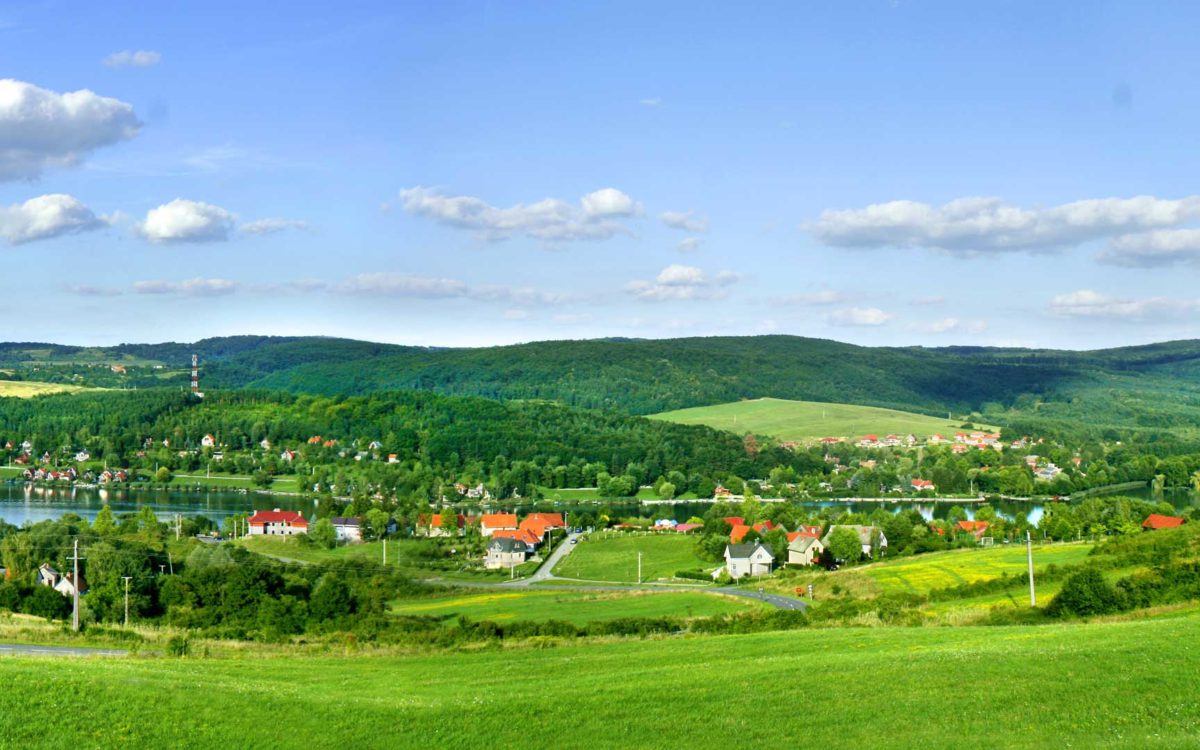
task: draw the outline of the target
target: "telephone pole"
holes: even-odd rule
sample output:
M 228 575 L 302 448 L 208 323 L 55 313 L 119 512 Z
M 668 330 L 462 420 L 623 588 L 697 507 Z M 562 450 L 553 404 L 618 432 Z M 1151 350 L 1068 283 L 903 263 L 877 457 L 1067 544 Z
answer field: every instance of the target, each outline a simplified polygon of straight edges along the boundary
M 122 576 L 125 583 L 124 620 L 124 627 L 128 629 L 129 623 L 129 588 L 131 577 L 127 576 Z
M 382 541 L 382 563 L 386 568 L 387 562 L 387 540 L 385 536 Z
M 640 585 L 642 582 L 642 552 L 639 551 L 638 556 L 638 571 L 637 580 Z
M 1027 549 L 1028 573 L 1030 592 L 1030 607 L 1036 607 L 1036 598 L 1034 578 L 1034 573 L 1031 537 L 1030 533 L 1027 529 Z
M 79 569 L 78 538 L 73 543 L 73 576 L 72 580 L 73 600 L 72 625 L 72 630 L 77 632 L 79 629 L 79 600 L 80 578 Z

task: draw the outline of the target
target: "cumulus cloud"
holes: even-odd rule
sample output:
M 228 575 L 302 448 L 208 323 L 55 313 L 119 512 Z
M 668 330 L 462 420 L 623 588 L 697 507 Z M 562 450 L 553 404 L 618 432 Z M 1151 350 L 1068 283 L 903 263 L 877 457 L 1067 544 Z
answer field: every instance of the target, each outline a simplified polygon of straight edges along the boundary
M 677 251 L 685 253 L 690 253 L 698 250 L 703 241 L 699 238 L 693 237 L 682 239 L 676 246 Z
M 1175 299 L 1158 296 L 1146 298 L 1115 298 L 1090 290 L 1079 290 L 1055 296 L 1050 302 L 1050 311 L 1057 315 L 1069 317 L 1094 318 L 1151 322 L 1165 318 L 1173 318 L 1193 315 L 1200 310 L 1200 299 Z
M 49 168 L 76 166 L 94 150 L 132 138 L 139 132 L 141 126 L 131 105 L 114 98 L 102 97 L 88 90 L 59 93 L 12 79 L 0 79 L 0 181 L 36 178 Z
M 407 213 L 428 218 L 452 227 L 474 230 L 492 242 L 522 235 L 549 242 L 610 238 L 619 233 L 629 233 L 628 228 L 617 220 L 639 214 L 641 208 L 631 197 L 613 188 L 601 189 L 583 196 L 578 205 L 550 198 L 531 204 L 518 204 L 505 208 L 496 207 L 479 198 L 470 196 L 446 196 L 432 189 L 418 186 L 401 190 L 399 196 L 400 205 Z
M 67 291 L 78 296 L 91 297 L 104 297 L 119 296 L 123 294 L 122 290 L 111 287 L 106 287 L 86 284 L 67 286 Z
M 155 51 L 137 50 L 138 51 L 123 50 L 109 55 L 102 60 L 103 64 L 109 67 L 150 67 L 158 64 L 161 60 L 161 54 Z
M 848 301 L 848 297 L 844 292 L 826 289 L 815 292 L 797 294 L 784 297 L 781 301 L 787 304 L 815 306 L 835 304 L 842 303 Z
M 150 242 L 161 244 L 210 242 L 227 240 L 236 223 L 236 215 L 220 207 L 206 203 L 182 199 L 176 199 L 147 212 L 146 219 L 137 226 L 138 233 Z
M 1200 217 L 1200 196 L 1189 196 L 1175 201 L 1150 196 L 1085 200 L 1047 208 L 1021 208 L 990 197 L 961 198 L 939 206 L 904 200 L 871 205 L 861 209 L 827 210 L 807 230 L 827 245 L 851 248 L 912 247 L 933 249 L 962 254 L 1014 251 L 1052 251 L 1076 246 L 1089 241 L 1157 228 L 1171 227 Z
M 660 105 L 662 101 L 660 97 L 647 97 L 639 100 L 640 104 L 647 107 L 656 107 Z
M 671 228 L 691 232 L 706 232 L 710 226 L 707 218 L 702 216 L 695 216 L 693 211 L 680 212 L 676 211 L 667 211 L 658 215 L 663 224 Z
M 844 327 L 870 327 L 884 325 L 895 316 L 877 308 L 869 308 L 851 307 L 833 311 L 825 316 L 828 323 L 835 326 Z
M 1133 268 L 1153 268 L 1200 262 L 1200 229 L 1165 229 L 1116 237 L 1106 249 L 1097 255 L 1097 260 L 1104 264 Z
M 240 232 L 256 235 L 263 235 L 272 234 L 288 230 L 306 230 L 310 227 L 306 221 L 280 218 L 266 218 L 245 223 L 239 227 Z
M 638 280 L 632 281 L 626 286 L 626 290 L 640 300 L 648 301 L 695 300 L 705 299 L 709 300 L 722 299 L 727 296 L 729 287 L 741 280 L 739 275 L 730 271 L 723 271 L 710 275 L 698 267 L 676 264 L 672 264 L 663 269 L 653 281 Z
M 957 333 L 978 334 L 983 332 L 987 329 L 987 325 L 986 321 L 980 320 L 963 320 L 953 317 L 949 317 L 931 323 L 927 326 L 927 330 L 933 333 Z
M 234 281 L 218 278 L 194 278 L 177 282 L 158 280 L 137 281 L 133 285 L 133 291 L 138 294 L 157 295 L 172 294 L 194 296 L 222 296 L 232 294 L 240 288 L 240 284 Z
M 0 237 L 12 246 L 50 238 L 97 229 L 107 226 L 107 221 L 95 215 L 93 211 L 75 197 L 63 194 L 50 194 L 30 199 L 21 204 L 5 207 L 0 205 Z

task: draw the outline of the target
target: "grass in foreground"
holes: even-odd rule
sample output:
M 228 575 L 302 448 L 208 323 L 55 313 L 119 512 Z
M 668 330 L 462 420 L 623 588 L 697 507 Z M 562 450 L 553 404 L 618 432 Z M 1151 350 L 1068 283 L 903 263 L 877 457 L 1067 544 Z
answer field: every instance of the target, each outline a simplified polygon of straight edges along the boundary
M 590 622 L 629 617 L 695 617 L 732 614 L 762 607 L 761 603 L 752 600 L 690 592 L 581 592 L 530 589 L 526 590 L 461 594 L 427 599 L 399 601 L 393 604 L 392 612 L 405 615 L 465 615 L 473 620 L 489 620 L 500 623 L 527 620 L 533 621 L 560 620 L 582 625 Z
M 637 582 L 639 551 L 642 556 L 642 581 L 650 581 L 674 577 L 675 573 L 682 570 L 713 569 L 718 565 L 699 559 L 694 552 L 694 538 L 685 535 L 608 533 L 593 535 L 579 542 L 576 548 L 558 564 L 553 573 L 559 577 L 616 582 Z
M 507 649 L 404 657 L 366 656 L 245 657 L 218 660 L 2 658 L 6 687 L 0 694 L 0 735 L 13 747 L 230 747 L 262 748 L 421 747 L 690 748 L 779 747 L 795 736 L 818 748 L 888 748 L 1195 747 L 1200 733 L 1200 707 L 1194 693 L 1200 650 L 1190 646 L 1200 621 L 1195 610 L 1181 615 L 1127 622 L 1000 628 L 840 629 L 737 636 L 578 644 L 546 649 Z M 551 697 L 557 720 L 531 731 L 513 702 Z M 53 723 L 30 719 L 53 716 Z
M 910 434 L 922 439 L 934 433 L 951 434 L 960 429 L 961 420 L 953 421 L 903 411 L 858 405 L 761 398 L 711 406 L 683 409 L 654 415 L 649 418 L 687 424 L 700 424 L 740 434 L 748 432 L 776 437 L 782 440 L 808 441 L 830 436 L 836 437 L 859 438 L 865 435 Z

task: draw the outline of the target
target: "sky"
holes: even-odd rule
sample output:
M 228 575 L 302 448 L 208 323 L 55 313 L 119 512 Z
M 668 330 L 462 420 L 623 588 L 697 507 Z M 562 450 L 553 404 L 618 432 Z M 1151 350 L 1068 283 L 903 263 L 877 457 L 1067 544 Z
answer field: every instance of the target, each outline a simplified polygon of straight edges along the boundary
M 875 345 L 1029 346 L 1086 349 L 1200 336 L 1200 111 L 1199 5 L 1184 3 L 755 2 L 122 3 L 0 2 L 0 255 L 4 256 L 0 340 L 96 344 L 179 341 L 234 334 L 329 335 L 416 345 L 477 346 L 549 339 L 791 334 Z

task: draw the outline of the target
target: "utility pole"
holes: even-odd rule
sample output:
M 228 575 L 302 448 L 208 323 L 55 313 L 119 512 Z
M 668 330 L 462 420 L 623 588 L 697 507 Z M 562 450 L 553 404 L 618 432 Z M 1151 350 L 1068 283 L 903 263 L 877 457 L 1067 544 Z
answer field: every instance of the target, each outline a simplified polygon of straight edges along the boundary
M 125 607 L 124 616 L 124 627 L 128 629 L 129 623 L 129 588 L 131 577 L 127 576 L 122 576 L 125 583 L 125 599 L 124 603 Z
M 1027 529 L 1027 548 L 1028 574 L 1030 590 L 1030 607 L 1036 607 L 1036 599 L 1032 550 L 1031 535 Z
M 177 513 L 176 516 L 176 540 L 179 541 L 181 534 L 181 515 Z
M 79 568 L 78 539 L 75 539 L 73 546 L 73 576 L 72 581 L 73 597 L 72 630 L 77 632 L 79 629 L 79 597 L 80 579 Z
M 386 537 L 381 541 L 383 542 L 382 563 L 386 568 L 387 562 L 387 541 Z
M 642 552 L 639 551 L 638 556 L 638 573 L 637 580 L 640 585 L 642 582 Z

